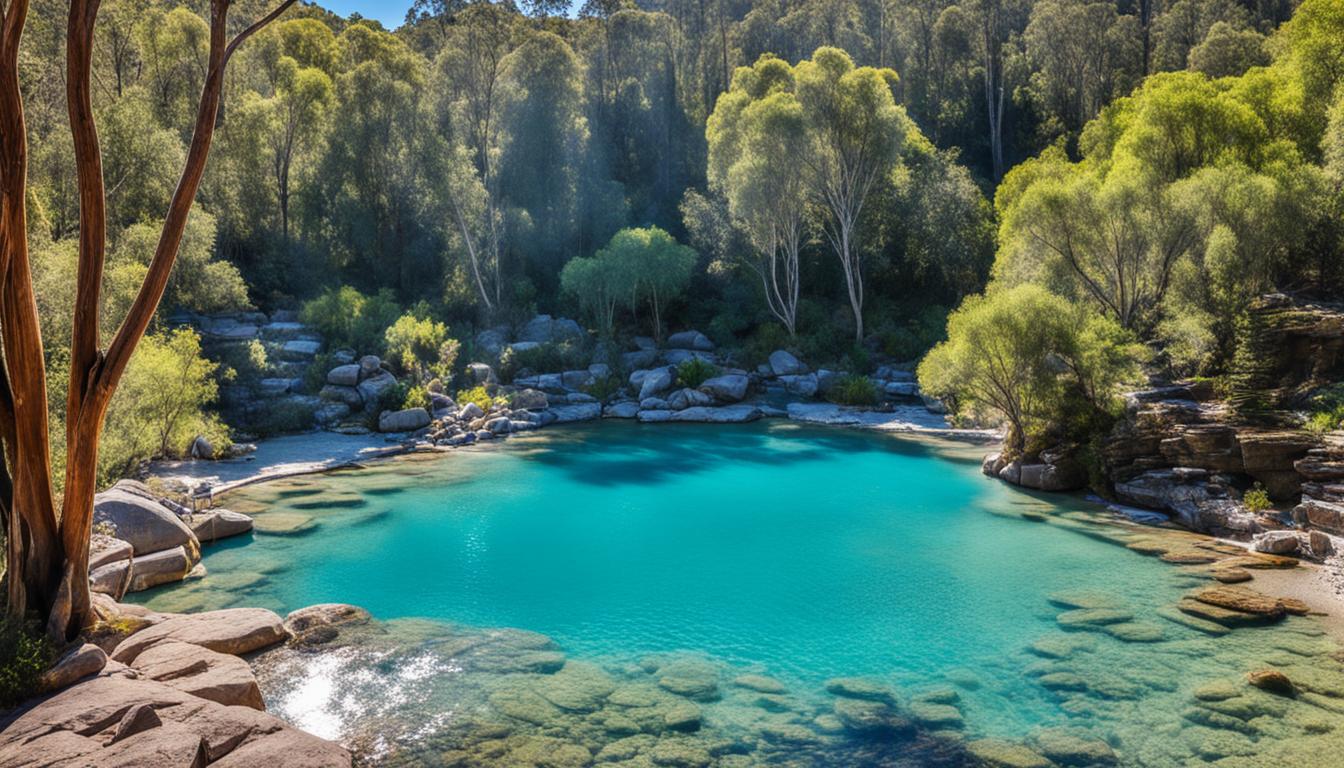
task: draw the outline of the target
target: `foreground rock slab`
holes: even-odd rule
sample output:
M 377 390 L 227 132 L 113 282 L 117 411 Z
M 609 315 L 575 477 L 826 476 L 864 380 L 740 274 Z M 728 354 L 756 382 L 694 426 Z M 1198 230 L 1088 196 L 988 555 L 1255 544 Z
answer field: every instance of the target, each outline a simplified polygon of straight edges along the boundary
M 174 616 L 129 637 L 117 646 L 111 655 L 114 660 L 128 664 L 133 663 L 140 654 L 157 643 L 170 640 L 194 644 L 217 652 L 237 655 L 247 653 L 285 641 L 290 636 L 278 615 L 268 610 L 256 608 L 235 608 L 206 613 Z

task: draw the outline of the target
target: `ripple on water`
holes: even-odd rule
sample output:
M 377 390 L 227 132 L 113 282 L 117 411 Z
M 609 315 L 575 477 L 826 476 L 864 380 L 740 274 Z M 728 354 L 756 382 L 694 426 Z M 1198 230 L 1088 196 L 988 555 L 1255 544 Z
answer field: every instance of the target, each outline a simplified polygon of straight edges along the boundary
M 256 536 L 207 548 L 209 576 L 148 594 L 148 603 L 163 610 L 197 610 L 233 604 L 265 605 L 281 611 L 332 600 L 360 603 L 385 621 L 347 630 L 320 652 L 288 647 L 263 654 L 253 662 L 271 708 L 304 728 L 355 746 L 370 762 L 392 765 L 896 765 L 1031 764 L 1047 754 L 1057 765 L 1331 766 L 1344 751 L 1344 673 L 1335 644 L 1311 617 L 1288 616 L 1271 625 L 1230 625 L 1179 609 L 1191 591 L 1208 587 L 1237 550 L 1185 533 L 1100 522 L 1098 512 L 1081 504 L 1060 506 L 981 479 L 974 463 L 881 436 L 762 427 L 668 432 L 606 425 L 491 449 L 249 488 L 228 501 L 259 516 Z M 1292 697 L 1251 686 L 1246 674 L 1276 668 L 1295 684 Z M 509 623 L 545 632 L 488 629 Z M 1268 563 L 1237 557 L 1242 570 Z

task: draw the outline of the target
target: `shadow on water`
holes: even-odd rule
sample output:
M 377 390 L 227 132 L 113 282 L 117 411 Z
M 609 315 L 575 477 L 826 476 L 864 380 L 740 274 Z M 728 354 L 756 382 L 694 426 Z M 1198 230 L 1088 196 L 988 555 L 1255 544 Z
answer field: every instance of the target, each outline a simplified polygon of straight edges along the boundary
M 592 486 L 659 485 L 683 477 L 741 464 L 775 466 L 827 460 L 836 454 L 857 455 L 877 452 L 909 457 L 930 456 L 931 448 L 916 441 L 897 438 L 875 440 L 873 434 L 832 428 L 787 427 L 774 429 L 765 424 L 731 425 L 677 424 L 604 424 L 597 427 L 573 427 L 549 435 L 521 458 L 564 472 L 571 481 Z

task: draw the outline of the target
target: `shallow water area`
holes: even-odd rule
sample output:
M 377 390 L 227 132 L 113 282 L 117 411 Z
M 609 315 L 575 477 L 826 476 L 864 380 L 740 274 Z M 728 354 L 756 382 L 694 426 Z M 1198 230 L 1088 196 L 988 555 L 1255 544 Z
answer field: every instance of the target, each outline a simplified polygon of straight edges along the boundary
M 1083 501 L 1035 498 L 981 476 L 978 449 L 876 434 L 782 424 L 726 426 L 606 424 L 553 430 L 442 456 L 400 459 L 359 470 L 288 479 L 231 493 L 223 503 L 256 516 L 255 535 L 206 548 L 207 577 L 143 595 L 152 608 L 180 611 L 253 604 L 284 612 L 317 602 L 348 602 L 367 608 L 378 620 L 315 650 L 288 647 L 253 660 L 271 709 L 299 725 L 356 747 L 369 763 L 455 765 L 961 765 L 980 757 L 1048 756 L 1059 765 L 1330 765 L 1344 744 L 1344 677 L 1334 644 L 1310 616 L 1225 631 L 1184 621 L 1173 607 L 1191 590 L 1210 583 L 1206 564 L 1173 565 L 1125 546 L 1167 536 L 1187 549 L 1201 546 L 1195 536 L 1117 523 Z M 1279 696 L 1245 684 L 1246 673 L 1268 666 L 1284 670 L 1299 687 L 1295 697 Z

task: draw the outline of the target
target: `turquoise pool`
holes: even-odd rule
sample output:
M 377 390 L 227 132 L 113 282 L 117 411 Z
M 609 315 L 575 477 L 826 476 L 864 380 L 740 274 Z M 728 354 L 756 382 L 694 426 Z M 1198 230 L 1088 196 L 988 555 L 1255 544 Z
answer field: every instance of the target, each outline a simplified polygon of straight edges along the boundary
M 1156 614 L 1206 577 L 1117 546 L 1136 531 L 1098 523 L 1091 504 L 1031 497 L 980 475 L 977 450 L 875 434 L 782 424 L 726 427 L 605 425 L 549 431 L 484 448 L 269 484 L 235 493 L 227 503 L 257 516 L 257 534 L 206 549 L 206 578 L 147 594 L 147 604 L 167 610 L 246 604 L 287 611 L 322 601 L 363 605 L 389 629 L 338 655 L 298 654 L 259 665 L 273 708 L 329 736 L 363 744 L 380 759 L 434 765 L 455 749 L 473 756 L 463 723 L 520 723 L 549 739 L 578 727 L 519 715 L 517 686 L 553 672 L 460 661 L 476 652 L 459 639 L 506 626 L 548 636 L 571 668 L 605 677 L 582 686 L 644 685 L 666 678 L 663 663 L 699 670 L 674 677 L 713 678 L 714 692 L 692 692 L 704 724 L 690 739 L 726 738 L 765 746 L 708 754 L 719 764 L 770 764 L 779 758 L 884 765 L 898 756 L 925 765 L 960 759 L 934 745 L 857 753 L 829 716 L 828 679 L 858 676 L 886 687 L 915 714 L 937 712 L 920 732 L 1016 742 L 1053 735 L 1107 744 L 1125 763 L 1160 765 L 1207 755 L 1234 756 L 1237 744 L 1209 747 L 1227 731 L 1182 717 L 1199 685 L 1238 678 L 1258 662 L 1311 659 L 1334 649 L 1309 618 L 1214 638 Z M 1059 595 L 1124 611 L 1134 632 L 1062 632 Z M 731 683 L 740 674 L 767 676 L 787 691 L 762 704 L 762 692 Z M 592 754 L 630 734 L 599 725 L 579 742 Z M 761 723 L 809 728 L 820 742 L 771 736 Z M 591 720 L 603 711 L 558 707 L 561 714 Z M 1065 672 L 1087 682 L 1045 686 Z M 522 760 L 506 749 L 500 765 Z

